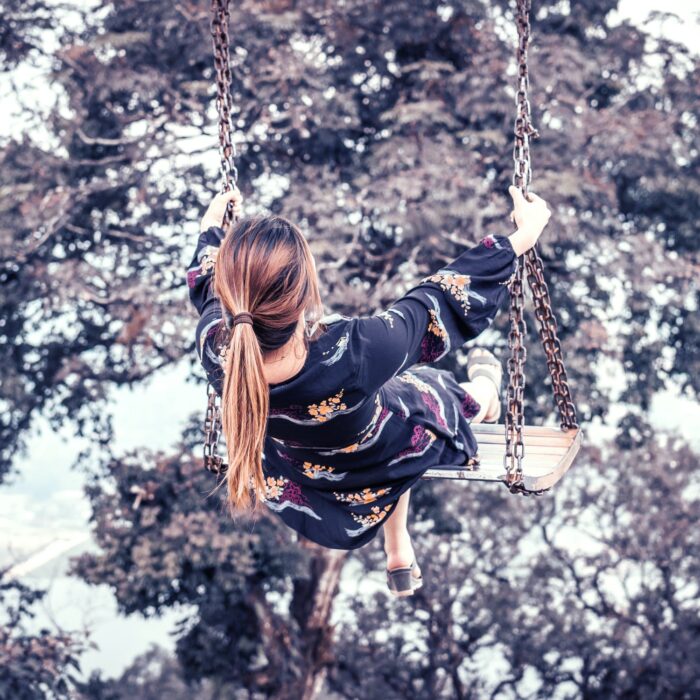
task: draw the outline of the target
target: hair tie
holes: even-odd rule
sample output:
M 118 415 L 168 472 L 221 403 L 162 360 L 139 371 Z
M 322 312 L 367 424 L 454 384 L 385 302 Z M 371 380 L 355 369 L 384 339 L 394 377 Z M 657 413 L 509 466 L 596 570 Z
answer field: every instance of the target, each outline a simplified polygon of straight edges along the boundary
M 249 312 L 245 311 L 237 314 L 233 315 L 232 319 L 231 328 L 235 327 L 238 323 L 248 323 L 253 326 L 253 315 Z

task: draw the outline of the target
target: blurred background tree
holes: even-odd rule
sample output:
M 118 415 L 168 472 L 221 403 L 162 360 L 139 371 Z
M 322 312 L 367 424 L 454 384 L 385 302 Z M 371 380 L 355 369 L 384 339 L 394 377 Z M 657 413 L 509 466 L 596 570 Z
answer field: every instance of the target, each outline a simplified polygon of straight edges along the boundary
M 184 275 L 203 209 L 218 186 L 213 73 L 207 1 L 96 3 L 76 29 L 58 26 L 55 48 L 40 41 L 55 6 L 5 2 L 0 57 L 8 71 L 38 51 L 46 54 L 59 99 L 48 115 L 27 113 L 27 129 L 4 144 L 0 180 L 1 377 L 0 473 L 9 473 L 36 413 L 91 437 L 95 449 L 80 460 L 91 476 L 88 492 L 99 553 L 81 556 L 74 570 L 89 583 L 110 585 L 123 612 L 156 615 L 168 607 L 188 606 L 177 632 L 177 659 L 140 659 L 119 682 L 92 677 L 81 692 L 95 698 L 154 696 L 195 686 L 200 697 L 476 697 L 695 697 L 700 689 L 698 593 L 697 458 L 688 448 L 651 428 L 647 415 L 655 393 L 673 385 L 694 400 L 698 388 L 697 227 L 700 205 L 698 170 L 698 57 L 679 44 L 652 37 L 641 27 L 609 22 L 618 2 L 537 2 L 531 61 L 532 116 L 543 137 L 533 145 L 534 190 L 547 198 L 555 214 L 541 244 L 581 422 L 613 426 L 614 441 L 593 430 L 574 471 L 554 493 L 542 499 L 516 499 L 496 487 L 425 482 L 414 493 L 414 535 L 428 584 L 416 599 L 400 603 L 352 584 L 383 567 L 379 542 L 351 556 L 304 547 L 270 515 L 230 522 L 200 465 L 199 426 L 205 404 L 192 406 L 193 421 L 171 453 L 114 454 L 109 399 L 111 387 L 139 382 L 185 357 L 201 382 L 193 347 L 195 318 L 187 300 Z M 241 186 L 249 209 L 282 212 L 307 230 L 329 310 L 355 315 L 380 310 L 416 281 L 489 232 L 508 232 L 515 37 L 511 2 L 449 2 L 272 0 L 236 3 L 232 10 L 232 88 Z M 533 336 L 526 374 L 529 417 L 544 421 L 553 415 L 542 354 Z M 486 340 L 505 353 L 505 314 Z M 440 365 L 460 372 L 459 352 Z
M 85 647 L 84 640 L 73 634 L 53 632 L 45 628 L 36 629 L 33 623 L 34 609 L 43 596 L 43 592 L 34 590 L 9 577 L 3 570 L 0 574 L 0 697 L 15 700 L 41 700 L 47 697 L 67 697 L 78 688 L 78 680 L 80 669 L 79 658 Z

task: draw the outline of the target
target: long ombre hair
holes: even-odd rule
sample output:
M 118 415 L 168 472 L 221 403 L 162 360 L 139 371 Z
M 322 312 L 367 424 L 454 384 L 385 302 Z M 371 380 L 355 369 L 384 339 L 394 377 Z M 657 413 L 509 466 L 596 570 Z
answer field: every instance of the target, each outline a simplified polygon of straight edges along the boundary
M 214 292 L 222 304 L 222 311 L 231 315 L 246 311 L 252 315 L 253 323 L 237 323 L 230 331 L 230 335 L 224 342 L 222 409 L 222 426 L 227 446 L 228 466 L 226 477 L 229 504 L 234 511 L 258 504 L 265 495 L 265 482 L 262 465 L 262 459 L 269 409 L 269 388 L 263 372 L 264 358 L 287 343 L 296 331 L 303 311 L 307 323 L 319 320 L 323 312 L 313 256 L 301 230 L 286 219 L 278 216 L 259 216 L 238 221 L 229 229 L 220 246 L 214 270 Z M 308 335 L 304 332 L 304 344 L 308 351 Z

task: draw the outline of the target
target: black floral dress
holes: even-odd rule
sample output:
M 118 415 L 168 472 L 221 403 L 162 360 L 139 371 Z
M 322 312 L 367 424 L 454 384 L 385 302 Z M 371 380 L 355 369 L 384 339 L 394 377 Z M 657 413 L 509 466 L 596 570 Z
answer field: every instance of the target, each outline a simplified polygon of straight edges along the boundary
M 311 343 L 305 365 L 293 378 L 270 386 L 270 409 L 263 464 L 267 484 L 265 502 L 286 524 L 310 540 L 331 548 L 354 549 L 369 542 L 392 512 L 400 495 L 413 485 L 429 467 L 444 463 L 463 464 L 476 453 L 477 444 L 468 424 L 481 408 L 450 372 L 427 365 L 480 334 L 492 322 L 507 293 L 507 287 L 516 269 L 516 256 L 507 236 L 490 235 L 423 280 L 382 312 L 371 316 L 348 317 L 334 314 L 322 318 L 327 330 Z M 187 274 L 189 295 L 200 316 L 196 329 L 196 346 L 199 359 L 217 392 L 221 394 L 223 371 L 213 338 L 222 321 L 221 307 L 211 288 L 211 273 L 224 231 L 214 226 L 200 234 Z

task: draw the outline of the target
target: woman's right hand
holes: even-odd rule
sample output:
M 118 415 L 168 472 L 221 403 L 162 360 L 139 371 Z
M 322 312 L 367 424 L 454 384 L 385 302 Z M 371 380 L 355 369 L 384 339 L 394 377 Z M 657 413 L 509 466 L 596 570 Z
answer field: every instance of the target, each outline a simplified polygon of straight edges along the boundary
M 511 185 L 508 190 L 513 200 L 513 210 L 511 214 L 511 219 L 518 228 L 516 232 L 510 235 L 509 239 L 517 255 L 521 255 L 534 246 L 548 222 L 552 213 L 543 199 L 531 192 L 529 194 L 531 201 L 526 200 L 519 187 Z
M 232 189 L 216 195 L 211 202 L 200 223 L 200 233 L 210 227 L 221 227 L 228 204 L 232 203 L 234 219 L 240 218 L 242 211 L 242 196 L 238 188 L 234 186 Z

